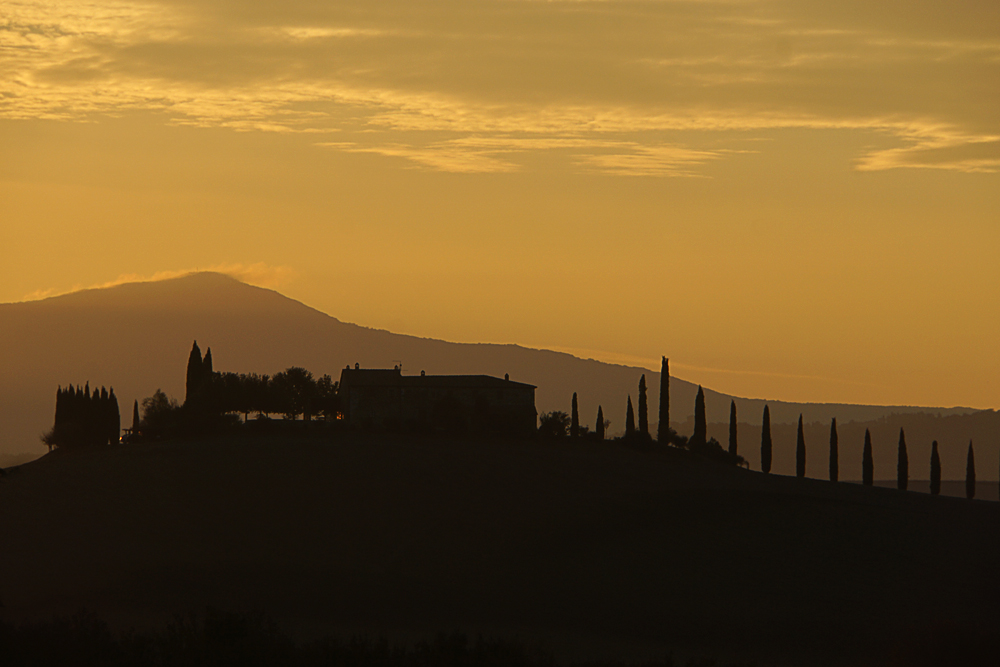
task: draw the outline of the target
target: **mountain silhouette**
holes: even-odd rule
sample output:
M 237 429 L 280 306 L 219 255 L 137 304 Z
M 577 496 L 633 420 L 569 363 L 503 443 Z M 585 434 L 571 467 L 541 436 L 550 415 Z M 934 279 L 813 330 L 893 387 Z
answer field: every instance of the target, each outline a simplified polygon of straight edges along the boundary
M 658 402 L 659 373 L 650 370 L 577 358 L 569 354 L 508 344 L 462 344 L 398 334 L 344 322 L 269 289 L 248 285 L 223 274 L 204 272 L 167 280 L 124 284 L 108 288 L 91 289 L 32 302 L 0 304 L 0 454 L 13 455 L 29 451 L 44 452 L 38 436 L 52 425 L 56 386 L 89 382 L 94 386 L 114 386 L 124 416 L 130 413 L 132 401 L 152 395 L 158 389 L 183 400 L 186 361 L 193 340 L 212 350 L 216 370 L 273 374 L 290 366 L 303 366 L 317 375 L 330 374 L 336 379 L 345 365 L 388 369 L 401 362 L 405 373 L 509 375 L 511 379 L 536 385 L 537 411 L 568 410 L 573 392 L 578 392 L 581 423 L 592 426 L 599 404 L 610 421 L 610 435 L 624 431 L 627 395 L 635 394 L 641 374 L 646 376 L 652 414 Z M 958 416 L 977 412 L 966 408 L 938 409 L 827 404 L 804 404 L 769 401 L 772 424 L 794 423 L 802 413 L 806 422 L 828 422 L 834 415 L 839 422 L 880 420 L 894 414 L 932 413 L 936 416 Z M 696 385 L 675 377 L 671 379 L 671 416 L 674 427 L 685 433 L 685 422 L 693 413 Z M 709 422 L 721 422 L 728 417 L 731 396 L 705 389 Z M 759 426 L 764 400 L 735 398 L 741 422 Z M 743 440 L 745 452 L 754 447 L 752 436 Z

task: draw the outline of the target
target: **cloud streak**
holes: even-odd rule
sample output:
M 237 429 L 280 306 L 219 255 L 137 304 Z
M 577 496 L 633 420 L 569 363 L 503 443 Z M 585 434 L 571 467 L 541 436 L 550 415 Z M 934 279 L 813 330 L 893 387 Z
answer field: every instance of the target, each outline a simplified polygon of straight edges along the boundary
M 75 285 L 71 288 L 62 290 L 51 288 L 33 291 L 22 298 L 22 302 L 35 301 L 88 289 L 102 289 L 130 283 L 143 282 L 154 282 L 172 279 L 200 272 L 212 272 L 225 274 L 245 283 L 261 287 L 274 288 L 284 287 L 296 278 L 296 270 L 286 266 L 274 266 L 261 262 L 249 264 L 241 263 L 225 263 L 192 269 L 158 271 L 152 274 L 125 273 L 112 280 L 90 285 Z
M 565 152 L 564 168 L 618 175 L 671 176 L 701 174 L 705 165 L 727 154 L 698 133 L 730 131 L 757 133 L 800 128 L 881 133 L 887 140 L 857 157 L 855 167 L 862 171 L 921 168 L 990 173 L 1000 166 L 994 113 L 981 103 L 982 90 L 1000 82 L 1000 38 L 991 39 L 962 24 L 935 35 L 928 25 L 893 33 L 877 17 L 851 25 L 780 2 L 431 2 L 341 3 L 326 8 L 293 1 L 284 8 L 209 2 L 204 4 L 12 0 L 0 22 L 0 114 L 1 118 L 82 121 L 140 110 L 164 113 L 171 123 L 292 134 L 338 134 L 338 141 L 317 142 L 328 148 L 404 159 L 413 168 L 483 174 L 521 170 L 532 152 Z

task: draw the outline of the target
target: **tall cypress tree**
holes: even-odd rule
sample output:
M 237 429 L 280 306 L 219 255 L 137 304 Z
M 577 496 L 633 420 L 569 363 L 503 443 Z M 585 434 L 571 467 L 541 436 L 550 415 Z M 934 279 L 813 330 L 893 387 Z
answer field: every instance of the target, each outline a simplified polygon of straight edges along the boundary
M 763 473 L 769 473 L 771 469 L 772 457 L 772 444 L 770 422 L 769 407 L 765 405 L 763 413 L 763 420 L 761 442 L 761 468 Z
M 108 411 L 108 418 L 107 425 L 109 442 L 116 445 L 120 441 L 121 425 L 120 409 L 117 398 L 112 387 L 109 392 Z
M 598 439 L 603 440 L 605 439 L 605 431 L 604 418 L 602 408 L 599 404 L 598 410 L 597 417 L 596 431 Z
M 195 340 L 189 357 L 186 374 L 186 384 L 185 403 L 191 400 L 191 398 L 197 391 L 202 379 L 203 361 L 201 352 Z
M 872 486 L 874 481 L 874 470 L 872 446 L 870 431 L 866 428 L 863 456 L 863 485 Z
M 897 475 L 897 486 L 899 490 L 906 491 L 908 487 L 908 458 L 903 427 L 900 431 L 898 450 Z
M 930 491 L 932 495 L 940 495 L 941 469 L 940 458 L 938 452 L 938 443 L 936 440 L 932 442 L 932 448 L 930 466 Z
M 805 476 L 806 468 L 806 451 L 803 426 L 803 417 L 801 413 L 798 422 L 796 456 L 796 471 L 797 477 L 801 478 Z
M 49 447 L 49 452 L 51 452 L 53 447 L 57 445 L 62 437 L 62 434 L 65 429 L 66 415 L 66 398 L 67 394 L 60 385 L 57 388 L 55 412 L 52 431 L 42 436 L 42 442 Z
M 699 386 L 695 401 L 694 412 L 694 431 L 689 442 L 692 448 L 696 447 L 703 446 L 707 443 L 707 421 L 704 392 L 701 386 Z
M 837 427 L 835 418 L 831 420 L 830 442 L 829 465 L 829 477 L 831 482 L 837 482 L 839 478 L 839 462 L 838 439 Z
M 974 454 L 972 441 L 970 440 L 967 457 L 966 484 L 966 494 L 968 499 L 973 499 L 975 495 L 976 479 Z
M 626 425 L 625 434 L 626 438 L 632 438 L 635 434 L 635 420 L 633 407 L 630 396 L 629 394 L 628 399 L 626 417 Z
M 105 392 L 103 400 L 100 392 L 95 386 L 93 393 L 93 397 L 87 414 L 86 427 L 86 443 L 92 445 L 103 444 L 107 444 L 106 435 L 106 415 L 105 407 L 107 395 L 106 389 L 102 386 L 101 390 Z
M 214 371 L 212 357 L 211 348 L 209 347 L 206 352 L 202 362 L 202 381 L 211 377 Z
M 737 411 L 735 401 L 732 399 L 731 404 L 729 432 L 729 446 L 728 451 L 730 455 L 735 456 L 737 455 Z
M 54 419 L 54 429 L 58 429 L 66 419 L 66 400 L 67 392 L 63 390 L 61 386 L 57 387 L 56 405 Z
M 572 438 L 577 438 L 579 435 L 579 423 L 578 400 L 577 394 L 575 391 L 572 396 L 571 413 L 571 421 L 570 434 Z
M 668 443 L 670 439 L 669 414 L 669 373 L 668 360 L 664 355 L 661 360 L 660 383 L 659 406 L 657 434 L 657 440 L 661 443 Z
M 138 402 L 136 398 L 133 405 L 132 426 L 132 434 L 138 433 L 139 429 L 140 419 L 139 415 Z
M 639 394 L 638 417 L 640 435 L 644 438 L 649 438 L 648 417 L 647 389 L 646 385 L 645 374 L 642 374 L 639 384 Z

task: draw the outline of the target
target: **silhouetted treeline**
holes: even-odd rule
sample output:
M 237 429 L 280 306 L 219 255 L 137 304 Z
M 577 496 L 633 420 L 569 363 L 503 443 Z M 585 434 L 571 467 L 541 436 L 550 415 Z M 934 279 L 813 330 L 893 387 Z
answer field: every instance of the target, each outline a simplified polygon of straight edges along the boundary
M 746 465 L 745 459 L 737 454 L 735 411 L 735 402 L 731 410 L 731 423 L 732 427 L 728 449 L 724 449 L 716 438 L 707 439 L 707 421 L 704 391 L 699 387 L 695 402 L 695 432 L 689 437 L 680 436 L 668 426 L 669 412 L 669 375 L 667 358 L 663 356 L 661 366 L 659 418 L 656 443 L 686 450 L 701 457 L 729 464 Z M 627 397 L 624 436 L 620 439 L 629 444 L 643 448 L 653 447 L 654 442 L 649 429 L 648 413 L 647 385 L 644 373 L 640 378 L 638 386 L 638 428 L 636 424 L 636 417 L 630 393 Z M 574 393 L 572 403 L 573 419 L 562 412 L 543 413 L 539 418 L 539 434 L 551 437 L 561 437 L 567 432 L 572 433 L 577 423 L 577 394 Z M 599 407 L 594 437 L 603 441 L 610 423 L 603 419 L 603 410 Z M 579 426 L 582 434 L 587 427 Z
M 203 358 L 195 340 L 187 362 L 185 400 L 182 406 L 159 390 L 142 401 L 142 417 L 133 427 L 132 439 L 136 441 L 183 435 L 211 433 L 235 425 L 240 414 L 246 422 L 252 413 L 262 418 L 277 414 L 289 420 L 301 417 L 307 421 L 315 417 L 335 419 L 339 408 L 338 385 L 328 374 L 316 380 L 311 372 L 301 367 L 291 367 L 273 376 L 227 372 L 214 372 L 210 347 Z
M 291 367 L 273 376 L 215 372 L 201 379 L 196 390 L 181 407 L 159 391 L 142 401 L 142 414 L 136 439 L 146 439 L 209 432 L 234 425 L 241 414 L 245 422 L 252 413 L 264 418 L 276 414 L 290 420 L 300 417 L 308 421 L 315 417 L 335 419 L 338 411 L 337 385 L 328 374 L 316 380 L 308 370 L 298 367 Z
M 472 640 L 462 632 L 439 633 L 433 639 L 407 644 L 392 643 L 383 637 L 353 636 L 346 640 L 330 637 L 298 644 L 267 615 L 230 613 L 209 609 L 204 616 L 180 617 L 164 629 L 116 633 L 101 619 L 92 613 L 80 612 L 71 617 L 16 625 L 0 621 L 0 656 L 5 667 L 45 667 L 49 666 L 96 667 L 240 667 L 555 667 L 559 664 L 551 653 L 543 647 L 516 640 L 476 638 Z M 675 667 L 674 659 L 668 657 L 644 662 L 592 661 L 577 664 L 581 667 Z M 687 667 L 723 667 L 712 659 L 693 659 L 686 662 Z
M 61 387 L 57 388 L 55 414 L 53 428 L 41 438 L 48 447 L 72 448 L 106 445 L 119 442 L 120 426 L 120 415 L 118 403 L 113 388 L 109 391 L 104 387 L 91 393 L 88 382 L 83 388 L 70 386 L 65 389 Z
M 334 418 L 338 410 L 337 383 L 327 374 L 316 380 L 310 371 L 300 367 L 291 367 L 273 376 L 252 374 L 216 373 L 203 379 L 198 390 L 186 404 L 194 409 L 222 413 L 242 414 L 246 420 L 250 414 L 269 415 L 278 414 L 288 419 L 302 418 L 307 420 L 318 416 Z

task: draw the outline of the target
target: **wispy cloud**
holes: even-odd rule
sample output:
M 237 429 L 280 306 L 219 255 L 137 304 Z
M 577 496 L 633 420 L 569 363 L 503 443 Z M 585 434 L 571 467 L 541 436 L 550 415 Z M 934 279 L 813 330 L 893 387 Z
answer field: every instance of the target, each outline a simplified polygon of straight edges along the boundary
M 24 296 L 20 301 L 34 301 L 88 289 L 102 289 L 130 283 L 143 282 L 153 282 L 177 278 L 200 272 L 213 272 L 228 275 L 247 284 L 270 288 L 282 287 L 293 281 L 297 275 L 295 270 L 286 266 L 274 266 L 261 262 L 251 264 L 237 263 L 226 263 L 190 269 L 164 270 L 149 274 L 130 273 L 122 274 L 112 280 L 89 285 L 77 284 L 68 289 L 60 289 L 52 288 L 36 290 Z
M 413 167 L 454 172 L 502 172 L 522 169 L 526 153 L 566 149 L 566 167 L 618 175 L 691 176 L 727 154 L 690 132 L 759 132 L 792 128 L 877 132 L 886 135 L 886 143 L 859 156 L 855 166 L 862 171 L 920 167 L 976 172 L 996 170 L 996 117 L 979 102 L 983 83 L 1000 77 L 1000 39 L 957 29 L 930 40 L 926 31 L 893 31 L 874 19 L 851 26 L 780 3 L 724 2 L 426 2 L 419 0 L 385 7 L 359 1 L 319 7 L 309 3 L 242 11 L 226 3 L 10 0 L 0 21 L 0 117 L 80 121 L 142 109 L 162 112 L 176 124 L 283 133 L 338 133 L 344 140 L 323 144 L 330 148 L 405 159 Z M 690 134 L 665 138 L 664 131 Z

